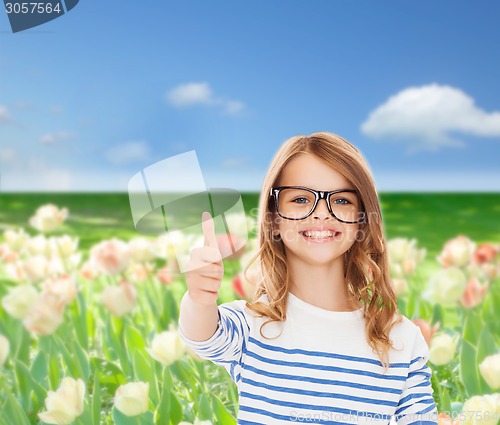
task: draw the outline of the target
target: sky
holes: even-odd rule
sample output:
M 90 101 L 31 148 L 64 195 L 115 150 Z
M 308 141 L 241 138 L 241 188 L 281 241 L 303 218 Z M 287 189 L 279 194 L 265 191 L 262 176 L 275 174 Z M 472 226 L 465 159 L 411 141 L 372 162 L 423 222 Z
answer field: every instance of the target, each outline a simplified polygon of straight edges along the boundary
M 353 143 L 368 160 L 378 191 L 500 191 L 500 32 L 498 26 L 500 3 L 492 0 L 474 1 L 301 0 L 207 1 L 155 1 L 81 0 L 75 8 L 60 18 L 26 31 L 12 33 L 5 10 L 0 10 L 0 191 L 127 191 L 129 180 L 146 167 L 194 149 L 206 186 L 258 192 L 271 160 L 280 146 L 292 136 L 320 131 L 334 132 Z M 188 173 L 179 172 L 178 181 L 189 179 Z

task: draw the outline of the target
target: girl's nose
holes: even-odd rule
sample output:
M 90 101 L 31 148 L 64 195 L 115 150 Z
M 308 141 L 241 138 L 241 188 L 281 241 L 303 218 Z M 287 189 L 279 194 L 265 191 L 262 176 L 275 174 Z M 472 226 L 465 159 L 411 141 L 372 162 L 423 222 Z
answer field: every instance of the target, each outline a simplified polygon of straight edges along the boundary
M 316 218 L 316 217 L 320 218 L 331 217 L 331 215 L 328 209 L 327 203 L 326 199 L 320 199 L 313 213 L 313 217 Z

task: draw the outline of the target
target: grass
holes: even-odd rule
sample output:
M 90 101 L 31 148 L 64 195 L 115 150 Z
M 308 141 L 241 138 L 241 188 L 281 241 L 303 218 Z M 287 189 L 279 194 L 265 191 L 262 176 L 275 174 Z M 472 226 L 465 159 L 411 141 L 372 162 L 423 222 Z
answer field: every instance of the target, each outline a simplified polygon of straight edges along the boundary
M 419 246 L 427 248 L 429 257 L 434 258 L 441 250 L 443 245 L 447 240 L 462 233 L 477 242 L 500 242 L 500 193 L 379 193 L 385 234 L 388 239 L 399 237 L 417 238 Z M 104 239 L 115 237 L 127 239 L 140 235 L 133 225 L 127 193 L 2 193 L 0 197 L 0 231 L 9 228 L 24 227 L 31 235 L 37 232 L 28 225 L 29 219 L 40 205 L 52 203 L 69 209 L 70 215 L 58 233 L 66 233 L 79 237 L 81 249 L 86 250 L 96 243 Z M 242 200 L 247 214 L 258 205 L 259 193 L 242 193 Z

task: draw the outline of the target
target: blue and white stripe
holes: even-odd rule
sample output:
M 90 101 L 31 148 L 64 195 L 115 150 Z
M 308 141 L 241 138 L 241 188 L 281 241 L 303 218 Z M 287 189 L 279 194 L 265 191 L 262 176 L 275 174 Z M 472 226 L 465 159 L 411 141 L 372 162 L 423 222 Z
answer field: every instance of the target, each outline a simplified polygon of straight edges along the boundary
M 257 318 L 247 313 L 244 299 L 219 305 L 219 327 L 209 340 L 201 342 L 191 341 L 179 330 L 184 341 L 196 351 L 199 356 L 226 368 L 238 387 L 239 401 L 238 424 L 278 424 L 300 422 L 341 425 L 346 424 L 387 424 L 391 420 L 399 425 L 437 425 L 436 408 L 430 383 L 431 371 L 426 362 L 428 358 L 428 348 L 419 330 L 408 319 L 404 323 L 403 335 L 413 331 L 414 341 L 411 352 L 407 349 L 396 353 L 387 372 L 383 375 L 383 366 L 375 355 L 369 357 L 366 347 L 360 349 L 359 339 L 353 334 L 353 345 L 346 344 L 346 339 L 332 339 L 328 350 L 300 344 L 300 335 L 293 335 L 294 329 L 285 327 L 280 338 L 268 340 L 260 336 L 260 324 L 267 319 Z M 363 336 L 364 328 L 359 328 L 359 336 Z

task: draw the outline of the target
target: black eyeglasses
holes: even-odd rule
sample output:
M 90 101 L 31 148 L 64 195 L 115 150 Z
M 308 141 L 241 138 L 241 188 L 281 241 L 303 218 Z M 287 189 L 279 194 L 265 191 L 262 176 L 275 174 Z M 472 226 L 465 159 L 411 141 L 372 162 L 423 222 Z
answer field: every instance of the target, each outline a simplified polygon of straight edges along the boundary
M 276 209 L 279 216 L 289 220 L 301 220 L 306 218 L 313 213 L 320 199 L 325 199 L 330 214 L 339 221 L 344 223 L 351 224 L 362 223 L 366 221 L 366 214 L 361 208 L 359 199 L 356 190 L 342 189 L 331 191 L 319 191 L 305 187 L 297 186 L 279 186 L 270 189 L 270 196 L 274 198 Z

